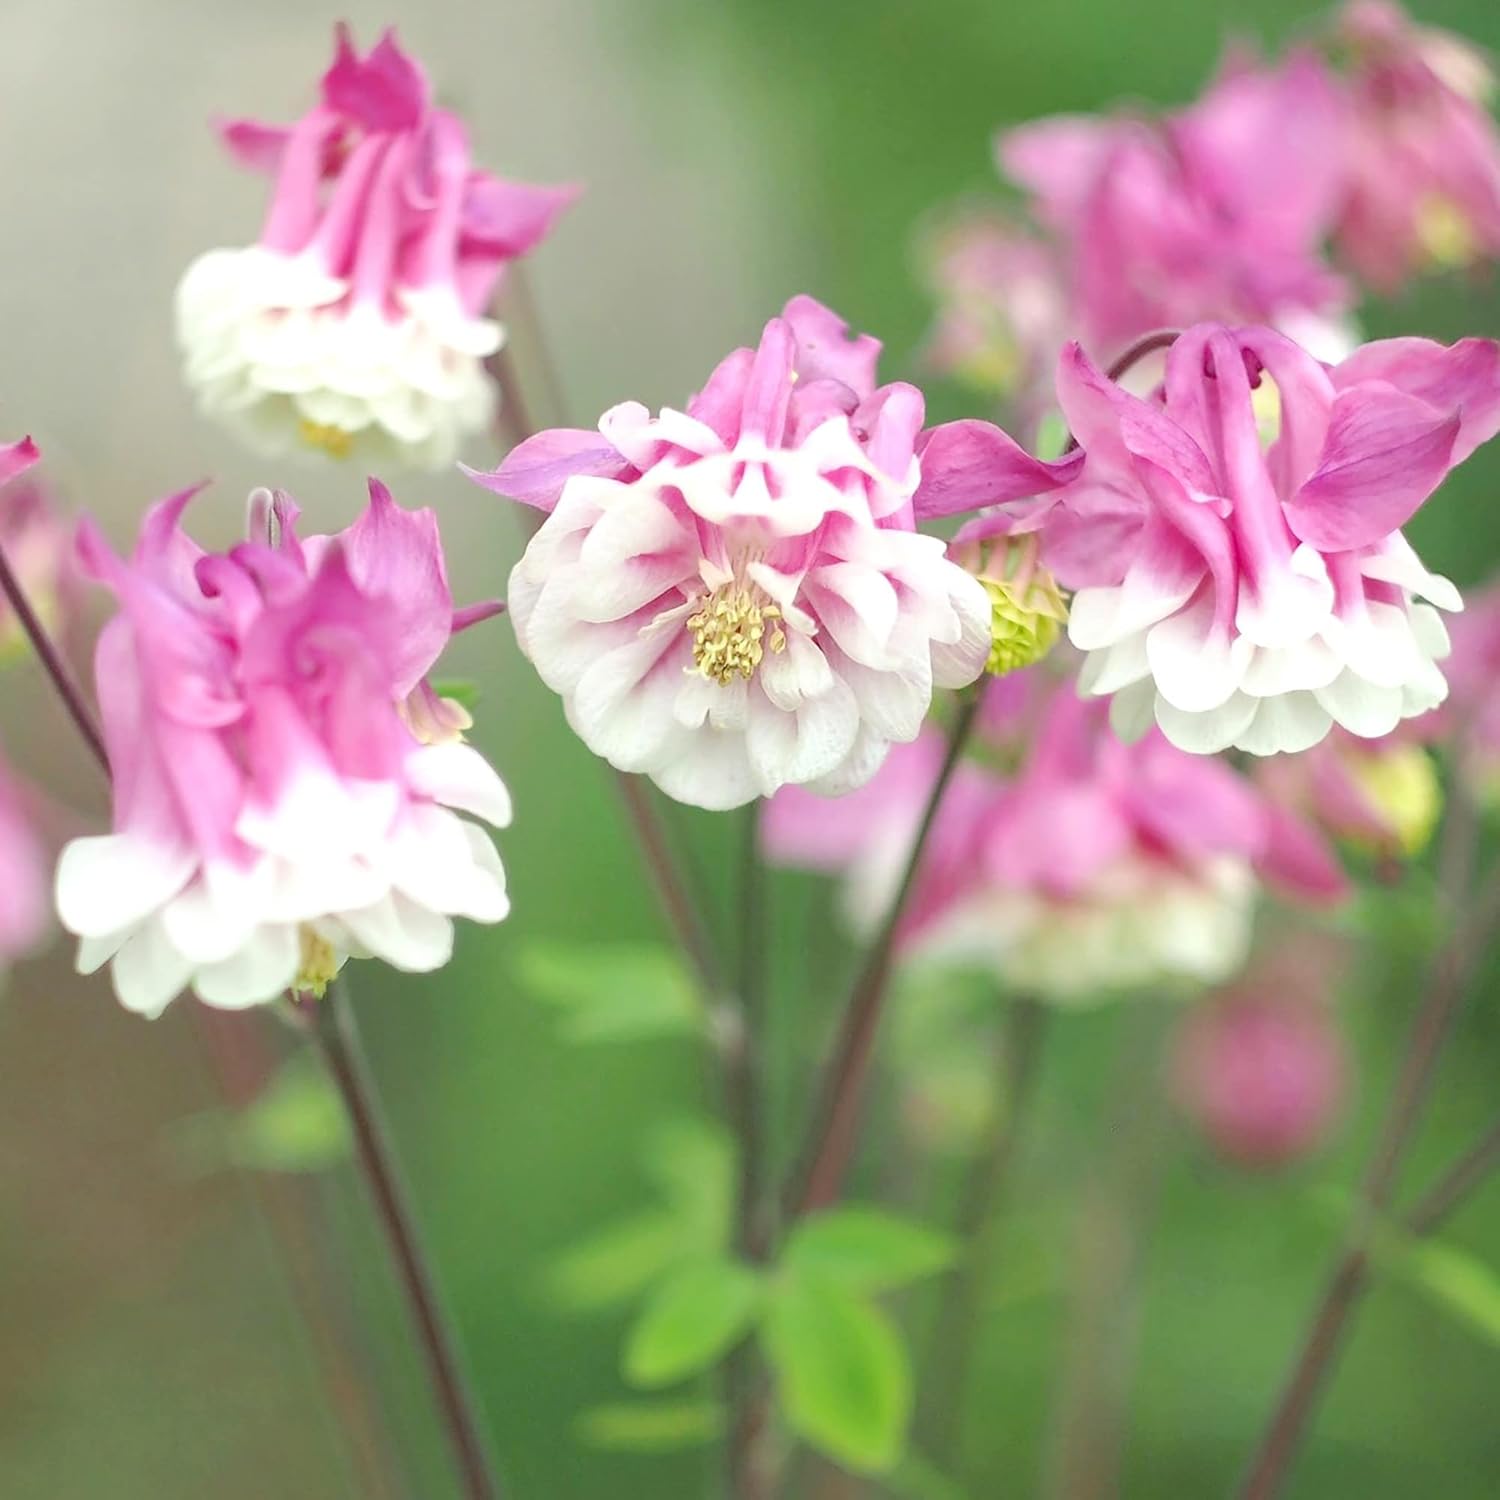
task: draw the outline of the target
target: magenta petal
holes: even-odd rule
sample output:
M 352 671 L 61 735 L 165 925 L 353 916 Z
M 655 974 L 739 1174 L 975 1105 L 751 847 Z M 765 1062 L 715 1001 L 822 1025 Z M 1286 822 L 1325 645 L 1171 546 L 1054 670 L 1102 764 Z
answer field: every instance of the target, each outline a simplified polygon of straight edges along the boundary
M 1267 881 L 1291 897 L 1320 904 L 1334 904 L 1348 894 L 1348 880 L 1331 847 L 1308 823 L 1276 804 L 1268 804 L 1265 809 L 1266 841 L 1256 867 Z
M 504 600 L 486 600 L 455 610 L 452 617 L 451 633 L 455 635 L 487 620 L 497 617 L 506 612 L 508 605 Z
M 476 173 L 468 183 L 462 209 L 461 232 L 465 242 L 474 242 L 510 259 L 529 252 L 546 236 L 559 216 L 582 194 L 580 185 L 543 186 L 504 180 Z
M 975 419 L 965 419 L 937 426 L 922 434 L 917 443 L 923 473 L 914 500 L 915 515 L 920 518 L 942 517 L 1048 493 L 1072 481 L 1085 459 L 1081 451 L 1053 463 L 1029 455 L 1017 442 L 996 425 Z
M 418 64 L 398 47 L 393 29 L 387 29 L 365 60 L 354 49 L 347 24 L 341 23 L 336 28 L 336 58 L 323 77 L 323 99 L 328 107 L 352 118 L 372 132 L 413 130 L 420 124 L 429 106 L 427 78 Z
M 1382 381 L 1446 413 L 1458 413 L 1462 420 L 1450 462 L 1457 465 L 1500 430 L 1500 344 L 1493 340 L 1469 338 L 1447 347 L 1433 341 L 1415 337 L 1371 342 L 1331 371 L 1335 386 L 1342 391 L 1367 380 Z
M 29 436 L 13 443 L 0 446 L 0 485 L 5 484 L 40 460 L 40 450 Z
M 906 479 L 925 415 L 925 400 L 919 389 L 905 382 L 894 382 L 881 388 L 858 407 L 851 419 L 856 432 L 867 434 L 866 454 L 877 467 L 900 482 Z
M 279 170 L 292 134 L 292 128 L 272 125 L 250 119 L 216 120 L 215 125 L 221 139 L 238 164 L 250 170 L 273 174 Z
M 549 429 L 537 434 L 513 448 L 495 471 L 487 473 L 461 465 L 462 471 L 483 488 L 549 513 L 555 506 L 568 479 L 578 475 L 621 479 L 633 471 L 631 464 L 597 431 L 574 429 Z
M 1325 552 L 1345 551 L 1377 543 L 1404 525 L 1447 475 L 1461 420 L 1388 386 L 1369 382 L 1340 394 L 1334 403 L 1322 462 L 1316 473 L 1283 508 L 1290 528 L 1300 539 Z
M 797 343 L 796 368 L 800 380 L 834 379 L 849 387 L 862 400 L 875 391 L 877 362 L 882 346 L 879 340 L 869 335 L 850 336 L 848 325 L 830 309 L 810 296 L 803 294 L 790 298 L 781 315 L 791 327 Z

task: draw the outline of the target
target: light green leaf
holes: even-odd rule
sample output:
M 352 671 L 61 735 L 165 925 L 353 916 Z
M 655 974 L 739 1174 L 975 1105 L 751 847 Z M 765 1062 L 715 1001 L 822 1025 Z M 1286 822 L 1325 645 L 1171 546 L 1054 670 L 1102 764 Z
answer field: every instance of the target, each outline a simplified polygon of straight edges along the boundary
M 550 1296 L 560 1304 L 576 1311 L 599 1310 L 635 1301 L 653 1281 L 682 1260 L 692 1247 L 685 1247 L 678 1221 L 670 1214 L 657 1209 L 611 1224 L 565 1250 L 545 1272 L 545 1285 Z
M 729 1134 L 717 1120 L 683 1117 L 659 1123 L 648 1135 L 643 1156 L 644 1167 L 667 1201 L 691 1249 L 704 1252 L 723 1251 L 730 1241 L 735 1193 L 736 1148 Z
M 1500 1347 L 1500 1275 L 1475 1257 L 1446 1243 L 1408 1240 L 1384 1246 L 1380 1255 L 1406 1282 L 1425 1293 L 1480 1336 Z
M 881 1473 L 893 1469 L 903 1456 L 912 1403 L 912 1377 L 908 1355 L 893 1325 L 880 1311 L 826 1279 L 804 1274 L 788 1277 L 774 1288 L 764 1326 L 766 1351 L 777 1377 L 779 1398 L 788 1423 L 806 1441 L 856 1472 Z
M 624 1042 L 675 1035 L 692 1035 L 701 1032 L 704 1012 L 695 987 L 676 955 L 658 946 L 622 944 L 582 945 L 550 941 L 530 943 L 517 957 L 517 980 L 538 998 L 553 1006 L 559 1017 L 559 1034 L 566 1041 L 582 1044 Z
M 955 1252 L 952 1240 L 938 1231 L 870 1207 L 855 1206 L 836 1209 L 805 1220 L 790 1235 L 782 1264 L 795 1273 L 814 1273 L 835 1281 L 846 1290 L 872 1292 L 897 1287 L 939 1271 L 951 1263 Z
M 670 1452 L 715 1441 L 725 1428 L 724 1412 L 716 1403 L 691 1399 L 616 1403 L 598 1406 L 580 1414 L 575 1423 L 575 1432 L 581 1443 L 607 1451 L 642 1453 Z
M 338 1093 L 316 1061 L 310 1055 L 298 1054 L 282 1066 L 252 1103 L 228 1121 L 228 1149 L 233 1163 L 254 1169 L 287 1172 L 318 1172 L 346 1160 L 352 1147 L 348 1119 Z
M 759 1276 L 745 1265 L 721 1258 L 695 1260 L 677 1268 L 655 1287 L 627 1337 L 623 1366 L 624 1376 L 632 1385 L 650 1387 L 668 1384 L 710 1367 L 739 1340 L 753 1323 L 760 1306 L 761 1290 Z

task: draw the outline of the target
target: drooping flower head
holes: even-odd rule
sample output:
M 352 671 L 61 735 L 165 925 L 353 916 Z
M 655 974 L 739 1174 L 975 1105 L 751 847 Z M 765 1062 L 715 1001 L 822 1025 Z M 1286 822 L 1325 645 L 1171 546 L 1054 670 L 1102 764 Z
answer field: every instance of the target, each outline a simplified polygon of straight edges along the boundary
M 1064 586 L 1072 588 L 1069 638 L 1089 656 L 1081 679 L 1084 692 L 1114 696 L 1113 723 L 1127 739 L 1157 723 L 1175 745 L 1202 754 L 1233 746 L 1260 755 L 1308 749 L 1339 723 L 1358 737 L 1377 738 L 1442 701 L 1447 687 L 1437 663 L 1448 650 L 1438 609 L 1462 608 L 1453 584 L 1426 571 L 1400 530 L 1455 466 L 1500 428 L 1500 345 L 1469 339 L 1448 348 L 1420 339 L 1368 344 L 1331 369 L 1270 328 L 1200 325 L 1177 339 L 1168 356 L 1164 389 L 1145 401 L 1105 378 L 1076 344 L 1064 352 L 1058 398 L 1085 457 L 1075 480 L 1017 517 L 1004 510 L 968 525 L 961 537 L 1041 527 L 1044 559 Z
M 297 537 L 297 508 L 288 496 L 258 490 L 251 500 L 253 539 L 224 553 L 205 553 L 181 530 L 180 517 L 193 492 L 172 496 L 148 513 L 132 558 L 122 562 L 89 524 L 80 538 L 86 568 L 115 594 L 121 607 L 97 643 L 96 677 L 113 777 L 114 832 L 72 842 L 63 852 L 56 889 L 62 924 L 82 939 L 78 966 L 87 973 L 110 961 L 118 997 L 130 1009 L 153 1016 L 188 985 L 208 1004 L 233 1008 L 272 1000 L 290 987 L 319 991 L 347 956 L 377 956 L 403 970 L 426 971 L 446 963 L 453 941 L 451 917 L 497 922 L 509 907 L 501 865 L 488 836 L 461 812 L 501 826 L 510 818 L 506 790 L 425 682 L 452 632 L 491 610 L 453 611 L 435 519 L 430 511 L 406 512 L 373 480 L 369 507 L 355 525 L 335 536 Z
M 1220 1155 L 1238 1166 L 1256 1170 L 1282 1168 L 1306 1156 L 1322 1142 L 1336 1117 L 1346 1090 L 1346 1051 L 1329 995 L 1338 965 L 1336 955 L 1308 937 L 1255 961 L 1250 972 L 1229 990 L 1193 1008 L 1181 1025 L 1171 1056 L 1171 1086 L 1178 1105 Z
M 47 861 L 24 790 L 0 759 L 0 981 L 11 962 L 33 951 L 47 931 L 49 914 Z
M 1263 880 L 1275 880 L 1309 901 L 1337 899 L 1345 887 L 1338 866 L 1310 829 L 1285 816 L 1228 766 L 1178 752 L 1158 733 L 1127 747 L 1110 734 L 1103 709 L 1032 669 L 992 685 L 976 756 L 963 766 L 940 810 L 899 940 L 910 954 L 992 968 L 1013 986 L 1072 1003 L 1168 981 L 1209 984 L 1231 975 L 1245 958 L 1255 900 Z M 826 808 L 793 788 L 771 800 L 764 823 L 767 850 L 777 860 L 848 872 L 850 912 L 861 926 L 878 923 L 898 879 L 942 760 L 941 739 L 933 734 L 907 750 L 850 800 Z
M 226 143 L 240 163 L 273 176 L 274 190 L 259 241 L 249 248 L 212 250 L 191 265 L 177 293 L 177 325 L 189 382 L 204 408 L 267 453 L 300 448 L 377 465 L 393 462 L 436 469 L 452 462 L 462 439 L 486 427 L 496 396 L 483 362 L 501 346 L 503 334 L 485 312 L 506 264 L 536 246 L 575 191 L 504 181 L 474 166 L 466 129 L 454 113 L 434 106 L 426 75 L 389 32 L 362 58 L 341 25 L 333 64 L 323 77 L 318 103 L 289 128 L 237 119 L 221 129 Z
M 0 545 L 30 605 L 49 633 L 56 634 L 65 623 L 75 589 L 71 531 L 61 516 L 46 485 L 27 473 L 39 458 L 36 447 L 28 438 L 0 448 Z M 0 593 L 0 668 L 28 651 L 28 640 L 6 598 Z
M 519 643 L 549 687 L 563 695 L 570 723 L 589 747 L 619 769 L 646 774 L 676 799 L 711 808 L 731 808 L 790 783 L 838 794 L 868 780 L 893 744 L 916 739 L 935 688 L 965 686 L 979 674 L 990 648 L 990 604 L 982 586 L 946 557 L 943 541 L 915 532 L 917 516 L 950 512 L 949 459 L 929 465 L 923 453 L 923 396 L 909 384 L 876 385 L 877 340 L 848 337 L 844 323 L 811 298 L 797 297 L 767 326 L 757 349 L 739 349 L 722 362 L 684 412 L 625 403 L 604 414 L 598 432 L 550 430 L 518 446 L 493 475 L 473 476 L 493 491 L 550 512 L 510 579 L 510 605 Z M 1029 458 L 1001 434 L 1007 492 L 1027 495 L 1061 482 L 1060 471 Z M 962 439 L 937 445 L 940 455 L 967 456 Z
M 1354 0 L 1344 8 L 1339 31 L 1353 64 L 1348 85 L 1351 119 L 1345 196 L 1337 228 L 1339 249 L 1356 272 L 1378 289 L 1393 290 L 1415 271 L 1453 269 L 1500 253 L 1500 134 L 1488 109 L 1495 83 L 1484 55 L 1460 37 L 1415 25 L 1399 6 L 1384 0 Z
M 1270 322 L 1308 340 L 1317 334 L 1338 345 L 1347 291 L 1323 258 L 1322 245 L 1338 207 L 1344 119 L 1342 99 L 1325 66 L 1311 53 L 1298 52 L 1273 69 L 1234 57 L 1211 89 L 1190 107 L 1156 121 L 1133 116 L 1054 118 L 1006 131 L 996 141 L 1000 172 L 1029 192 L 1036 217 L 1056 234 L 1067 271 L 1070 307 L 1069 332 L 1106 360 L 1143 333 L 1210 320 Z

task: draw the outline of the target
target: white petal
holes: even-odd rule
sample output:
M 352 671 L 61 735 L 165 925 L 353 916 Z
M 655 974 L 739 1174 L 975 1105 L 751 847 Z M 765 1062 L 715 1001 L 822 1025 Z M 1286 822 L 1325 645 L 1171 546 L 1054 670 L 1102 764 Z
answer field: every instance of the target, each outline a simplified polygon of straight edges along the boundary
M 139 929 L 115 956 L 112 966 L 112 977 L 117 997 L 126 1008 L 149 1018 L 159 1016 L 170 1002 L 185 988 L 194 968 L 191 961 L 170 943 L 159 920 L 151 920 Z
M 809 789 L 822 796 L 840 796 L 857 789 L 870 781 L 884 763 L 890 751 L 890 743 L 867 725 L 862 724 L 853 746 L 842 763 L 833 771 L 809 785 Z
M 834 678 L 824 653 L 814 641 L 797 630 L 787 631 L 785 650 L 767 653 L 759 669 L 759 681 L 766 695 L 779 709 L 794 710 L 807 700 L 818 697 L 832 689 Z
M 1269 697 L 1301 689 L 1316 690 L 1333 681 L 1344 668 L 1341 659 L 1322 637 L 1316 637 L 1294 645 L 1280 648 L 1256 647 L 1240 684 L 1242 691 L 1257 697 Z
M 860 710 L 851 688 L 837 680 L 827 693 L 790 712 L 778 708 L 762 693 L 752 692 L 746 738 L 747 753 L 763 794 L 769 796 L 785 784 L 803 784 L 833 772 L 844 760 L 853 746 L 860 727 Z
M 1252 754 L 1263 756 L 1279 753 L 1298 753 L 1320 742 L 1332 728 L 1332 717 L 1316 696 L 1309 692 L 1295 692 L 1277 697 L 1249 700 L 1256 705 L 1253 721 L 1233 740 L 1235 747 Z
M 104 937 L 134 928 L 183 889 L 197 865 L 197 854 L 187 846 L 170 847 L 134 834 L 116 834 L 72 840 L 62 851 L 56 878 L 56 898 L 60 918 L 65 929 L 84 937 Z
M 512 802 L 504 783 L 488 761 L 471 745 L 456 742 L 421 747 L 408 756 L 405 767 L 407 778 L 413 790 L 447 806 L 480 818 L 496 827 L 508 827 L 512 818 Z
M 428 972 L 443 966 L 451 957 L 453 942 L 453 925 L 447 917 L 431 912 L 399 895 L 392 895 L 374 906 L 358 911 L 339 913 L 340 919 L 371 954 L 383 959 L 397 969 L 409 972 Z
M 162 910 L 161 918 L 166 933 L 172 944 L 195 964 L 211 964 L 230 957 L 249 939 L 251 932 L 263 921 L 271 866 L 264 861 L 246 870 L 219 860 L 205 865 L 191 883 Z
M 275 1000 L 294 983 L 300 963 L 300 940 L 297 928 L 283 923 L 259 927 L 235 953 L 218 962 L 199 967 L 193 982 L 194 992 L 207 1004 L 224 1009 L 239 1009 Z
M 1147 655 L 1158 690 L 1169 705 L 1187 712 L 1203 712 L 1218 708 L 1236 692 L 1250 656 L 1250 642 L 1233 635 L 1227 627 L 1216 624 L 1213 597 L 1206 591 L 1194 604 L 1151 627 L 1146 637 Z
M 1111 646 L 1088 652 L 1079 676 L 1078 690 L 1081 696 L 1108 696 L 1149 676 L 1150 668 L 1146 646 L 1147 632 L 1143 631 L 1122 639 Z
M 719 812 L 743 805 L 759 795 L 759 783 L 750 762 L 743 733 L 721 731 L 706 727 L 695 732 L 684 731 L 668 747 L 661 764 L 650 772 L 651 778 L 668 796 L 687 804 Z
M 1346 669 L 1336 680 L 1317 691 L 1316 697 L 1333 719 L 1352 733 L 1363 738 L 1378 738 L 1393 731 L 1402 717 L 1403 689 L 1372 684 Z
M 1112 731 L 1122 743 L 1134 743 L 1148 734 L 1156 721 L 1158 697 L 1154 682 L 1147 678 L 1133 683 L 1117 692 L 1111 699 L 1109 707 L 1109 720 Z
M 1180 749 L 1197 754 L 1215 754 L 1235 743 L 1255 717 L 1260 700 L 1236 691 L 1223 703 L 1211 710 L 1195 713 L 1179 710 L 1158 694 L 1155 704 L 1155 719 L 1168 740 Z

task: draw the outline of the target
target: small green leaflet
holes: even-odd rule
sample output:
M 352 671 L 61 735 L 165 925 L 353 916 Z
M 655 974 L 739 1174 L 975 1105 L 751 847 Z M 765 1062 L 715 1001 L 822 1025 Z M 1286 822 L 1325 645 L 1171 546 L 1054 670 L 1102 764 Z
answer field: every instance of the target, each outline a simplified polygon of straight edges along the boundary
M 852 1206 L 825 1212 L 803 1222 L 791 1234 L 781 1263 L 794 1274 L 810 1273 L 828 1278 L 847 1291 L 877 1292 L 896 1288 L 944 1269 L 953 1261 L 955 1249 L 951 1238 L 937 1231 L 871 1207 Z
M 627 1337 L 623 1363 L 625 1379 L 634 1386 L 651 1387 L 669 1384 L 707 1369 L 740 1340 L 753 1324 L 761 1304 L 760 1278 L 749 1267 L 719 1256 L 687 1262 L 663 1278 L 655 1287 Z
M 665 1036 L 701 1034 L 703 1026 L 703 1009 L 695 987 L 680 961 L 670 951 L 655 945 L 615 944 L 580 945 L 554 941 L 534 941 L 522 950 L 516 960 L 517 978 L 522 987 L 553 1008 L 559 1019 L 559 1035 L 568 1042 L 583 1044 L 626 1042 Z
M 584 1445 L 607 1451 L 645 1454 L 671 1452 L 712 1442 L 721 1436 L 725 1426 L 723 1410 L 716 1404 L 699 1399 L 610 1403 L 582 1412 L 575 1422 L 575 1434 Z

